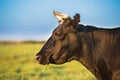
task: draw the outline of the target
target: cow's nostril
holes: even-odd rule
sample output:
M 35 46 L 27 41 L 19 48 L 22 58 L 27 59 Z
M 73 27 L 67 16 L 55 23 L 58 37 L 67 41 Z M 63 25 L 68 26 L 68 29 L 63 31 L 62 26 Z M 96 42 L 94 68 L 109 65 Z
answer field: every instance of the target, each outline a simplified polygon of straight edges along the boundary
M 35 57 L 37 61 L 40 61 L 40 56 L 37 56 Z

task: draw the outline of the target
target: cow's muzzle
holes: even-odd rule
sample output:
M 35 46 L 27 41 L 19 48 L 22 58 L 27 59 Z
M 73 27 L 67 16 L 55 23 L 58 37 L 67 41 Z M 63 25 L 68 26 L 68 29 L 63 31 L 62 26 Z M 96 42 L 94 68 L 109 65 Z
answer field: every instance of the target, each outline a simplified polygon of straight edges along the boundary
M 51 63 L 51 64 L 55 64 L 55 62 L 52 56 L 54 55 L 52 54 L 48 56 L 43 58 L 42 56 L 38 55 L 34 58 L 40 63 L 38 64 L 43 64 L 43 65 Z
M 36 56 L 35 58 L 39 63 L 40 61 L 40 56 Z

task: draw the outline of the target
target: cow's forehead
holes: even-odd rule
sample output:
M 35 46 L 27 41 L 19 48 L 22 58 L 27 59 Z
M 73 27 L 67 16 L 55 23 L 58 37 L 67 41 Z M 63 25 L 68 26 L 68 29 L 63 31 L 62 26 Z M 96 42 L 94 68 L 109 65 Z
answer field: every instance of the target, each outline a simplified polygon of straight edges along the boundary
M 59 25 L 58 26 L 54 31 L 55 32 L 61 32 L 63 30 L 63 26 Z
M 54 34 L 58 32 L 61 32 L 62 31 L 62 27 L 59 27 L 59 23 L 55 29 L 54 29 L 52 33 Z

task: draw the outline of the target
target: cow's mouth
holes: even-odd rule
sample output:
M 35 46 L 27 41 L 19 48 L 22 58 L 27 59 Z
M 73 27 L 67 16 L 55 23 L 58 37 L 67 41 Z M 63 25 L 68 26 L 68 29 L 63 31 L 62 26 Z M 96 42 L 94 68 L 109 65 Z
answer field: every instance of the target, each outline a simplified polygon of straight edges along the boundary
M 49 59 L 49 63 L 54 64 L 55 64 L 55 62 L 52 56 L 54 56 L 52 55 L 54 54 L 50 55 Z
M 53 56 L 53 54 L 51 55 L 50 56 L 46 58 L 42 58 L 42 57 L 38 55 L 37 57 L 36 55 L 36 59 L 39 63 L 40 64 L 45 65 L 51 63 L 51 64 L 55 64 L 55 62 L 52 56 Z

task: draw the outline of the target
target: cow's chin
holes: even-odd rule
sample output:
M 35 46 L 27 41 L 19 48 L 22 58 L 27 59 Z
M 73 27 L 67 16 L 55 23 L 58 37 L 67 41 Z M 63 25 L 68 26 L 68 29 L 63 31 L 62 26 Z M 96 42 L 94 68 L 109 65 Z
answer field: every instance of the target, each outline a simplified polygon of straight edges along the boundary
M 38 60 L 39 64 L 44 65 L 49 65 L 49 62 L 47 61 L 39 61 Z
M 50 55 L 49 59 L 49 63 L 54 64 L 56 63 L 52 56 L 54 55 Z
M 52 64 L 57 64 L 55 65 L 63 64 L 67 62 L 66 60 L 62 58 L 61 60 L 61 58 L 57 59 L 54 59 L 52 54 L 49 58 L 49 63 Z

